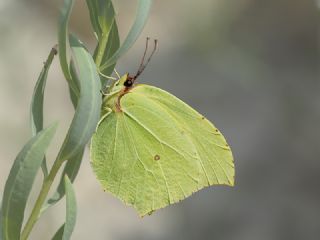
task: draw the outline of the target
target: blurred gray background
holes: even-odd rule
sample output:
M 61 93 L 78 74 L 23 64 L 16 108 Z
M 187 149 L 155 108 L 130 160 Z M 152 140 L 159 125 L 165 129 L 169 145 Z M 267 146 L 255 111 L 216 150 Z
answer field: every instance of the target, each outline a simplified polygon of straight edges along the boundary
M 91 170 L 87 152 L 75 185 L 79 208 L 78 219 L 73 239 L 148 240 L 178 239 L 255 240 L 298 240 L 302 239 L 315 240 L 320 238 L 320 93 L 318 69 L 318 35 L 319 9 L 314 1 L 302 0 L 204 0 L 200 1 L 184 0 L 156 0 L 147 25 L 137 43 L 118 64 L 118 72 L 136 72 L 143 50 L 146 36 L 159 39 L 159 50 L 139 81 L 160 87 L 176 95 L 205 115 L 223 132 L 233 150 L 236 167 L 236 184 L 235 188 L 223 187 L 212 187 L 203 190 L 182 202 L 159 211 L 141 220 L 132 208 L 127 207 L 109 194 L 102 191 Z M 33 87 L 49 50 L 56 42 L 57 18 L 61 1 L 39 0 L 0 0 L 0 194 L 3 190 L 10 168 L 17 153 L 30 136 L 29 121 L 29 108 Z M 69 100 L 65 82 L 56 59 L 50 72 L 46 98 L 46 125 L 58 119 L 60 125 L 59 132 L 49 154 L 49 159 L 53 159 L 71 120 L 73 111 Z M 64 216 L 64 200 L 59 205 L 48 211 L 36 226 L 30 239 L 49 239 L 62 223 Z M 92 50 L 94 46 L 94 37 L 90 29 L 89 19 L 84 0 L 77 0 L 70 27 Z M 136 1 L 115 0 L 122 40 L 126 34 L 134 17 Z M 36 198 L 36 188 L 31 197 L 31 201 Z

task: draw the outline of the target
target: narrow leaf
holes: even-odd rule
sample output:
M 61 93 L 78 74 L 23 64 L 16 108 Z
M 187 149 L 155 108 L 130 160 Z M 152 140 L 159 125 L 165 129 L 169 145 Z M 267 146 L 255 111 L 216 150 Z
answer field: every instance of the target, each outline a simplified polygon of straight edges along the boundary
M 91 23 L 95 33 L 97 34 L 98 38 L 101 38 L 101 28 L 99 24 L 98 15 L 98 8 L 97 1 L 95 0 L 86 0 L 89 11 Z
M 102 61 L 106 52 L 109 52 L 109 49 L 107 49 L 107 46 L 110 39 L 110 32 L 111 34 L 113 24 L 115 24 L 115 14 L 113 6 L 111 0 L 87 0 L 87 4 L 89 8 L 89 9 L 93 9 L 94 13 L 90 13 L 94 15 L 93 24 L 92 22 L 93 28 L 95 23 L 97 23 L 99 28 L 102 32 L 98 35 L 98 43 L 96 49 L 95 48 L 94 59 L 95 63 L 98 69 L 103 63 Z M 102 79 L 102 85 L 103 83 L 103 77 Z
M 53 47 L 45 63 L 37 81 L 33 94 L 31 105 L 31 122 L 32 136 L 34 136 L 43 129 L 43 110 L 44 94 L 48 72 L 53 60 L 55 55 L 57 54 L 57 50 L 56 47 Z M 48 175 L 46 160 L 44 157 L 41 167 L 45 177 Z
M 100 68 L 100 71 L 102 71 L 113 64 L 122 56 L 128 51 L 135 42 L 142 31 L 145 24 L 147 20 L 152 3 L 152 0 L 139 0 L 136 18 L 133 25 L 126 38 L 121 46 L 115 53 L 111 58 L 109 58 L 107 62 L 103 64 Z
M 61 240 L 63 235 L 64 229 L 65 224 L 63 224 L 58 230 L 53 237 L 52 240 Z
M 118 50 L 120 45 L 120 41 L 119 37 L 118 30 L 116 22 L 115 21 L 110 32 L 108 40 L 104 53 L 102 60 L 102 64 L 103 64 Z M 109 76 L 111 76 L 113 72 L 114 68 L 116 64 L 115 63 L 113 64 L 101 71 L 104 75 Z M 105 86 L 107 82 L 107 81 L 108 80 L 103 77 L 101 77 L 101 82 L 102 86 Z M 94 59 L 96 55 L 98 50 L 98 47 L 97 47 L 94 54 Z
M 5 185 L 2 207 L 2 211 L 1 215 L 2 219 L 2 228 L 4 240 L 19 239 L 20 237 L 20 232 L 24 216 L 24 212 L 27 200 L 31 190 L 33 183 L 46 151 L 52 139 L 56 129 L 57 125 L 56 123 L 48 128 L 39 132 L 36 136 L 32 137 L 17 156 L 11 169 L 9 176 Z
M 72 79 L 69 70 L 68 62 L 69 62 L 67 53 L 69 44 L 68 37 L 69 36 L 68 31 L 68 25 L 72 9 L 74 4 L 74 0 L 64 0 L 64 4 L 62 8 L 61 8 L 59 20 L 58 31 L 58 43 L 59 50 L 58 48 L 60 63 L 61 67 L 64 75 L 67 80 L 68 81 L 71 88 L 74 88 L 71 81 Z
M 72 184 L 67 175 L 65 175 L 64 180 L 64 184 L 66 191 L 66 221 L 58 230 L 55 234 L 52 240 L 69 240 L 74 229 L 76 221 L 77 209 L 76 199 Z
M 111 0 L 86 0 L 89 11 L 91 23 L 94 31 L 97 34 L 99 43 L 101 39 L 103 34 L 105 34 L 109 33 L 112 26 L 114 22 L 114 19 L 115 15 L 113 5 Z
M 106 48 L 106 50 L 105 50 L 102 62 L 103 63 L 107 62 L 110 57 L 112 57 L 119 48 L 120 46 L 120 41 L 119 37 L 118 28 L 116 22 L 114 22 L 114 23 L 111 30 Z M 103 75 L 109 73 L 105 71 L 109 68 L 102 70 Z M 112 70 L 113 70 L 112 68 L 111 72 L 112 74 Z
M 102 33 L 109 33 L 114 20 L 114 15 L 113 6 L 111 0 L 98 0 L 98 8 L 99 12 L 98 17 L 98 21 L 101 28 Z
M 73 63 L 71 60 L 70 67 L 70 73 L 75 86 L 76 86 L 76 93 L 69 85 L 69 88 L 70 98 L 74 108 L 76 109 L 78 102 L 78 100 L 80 93 L 79 80 L 78 82 L 76 71 Z
M 76 111 L 67 135 L 60 151 L 58 155 L 58 159 L 63 160 L 71 159 L 77 155 L 81 149 L 83 149 L 91 137 L 95 129 L 100 116 L 101 101 L 101 97 L 100 93 L 101 85 L 98 73 L 97 72 L 95 64 L 91 56 L 76 37 L 70 35 L 70 40 L 75 66 L 80 88 L 80 97 L 79 97 Z
M 41 210 L 41 214 L 42 213 L 59 201 L 64 195 L 65 194 L 64 185 L 64 175 L 67 175 L 71 181 L 72 182 L 74 181 L 78 173 L 82 160 L 85 147 L 85 145 L 83 148 L 79 150 L 79 152 L 72 157 L 68 159 L 68 160 L 65 166 L 58 186 L 56 190 L 50 199 L 48 199 L 46 203 L 44 205 Z M 72 78 L 76 85 L 78 90 L 78 94 L 79 96 L 80 89 L 78 77 L 73 62 L 70 65 L 70 71 Z M 74 108 L 76 108 L 78 104 L 78 98 L 71 88 L 69 86 L 70 97 L 73 104 Z
M 115 52 L 119 49 L 120 43 L 117 24 L 115 18 L 115 11 L 111 0 L 86 0 L 87 4 L 90 14 L 91 23 L 94 31 L 96 34 L 98 39 L 98 43 L 95 49 L 93 58 L 94 58 L 97 66 L 103 65 Z M 101 71 L 104 75 L 110 76 L 112 73 L 115 66 L 115 63 L 109 66 Z M 101 76 L 101 82 L 102 86 L 106 86 L 108 80 Z M 101 26 L 101 19 L 105 19 L 107 27 Z M 99 9 L 104 9 L 103 15 Z M 104 37 L 102 32 L 104 29 Z M 105 8 L 102 6 L 107 6 Z
M 74 229 L 76 221 L 77 209 L 76 198 L 71 181 L 69 180 L 68 176 L 65 176 L 65 180 L 66 200 L 66 220 L 63 233 L 62 240 L 69 240 Z

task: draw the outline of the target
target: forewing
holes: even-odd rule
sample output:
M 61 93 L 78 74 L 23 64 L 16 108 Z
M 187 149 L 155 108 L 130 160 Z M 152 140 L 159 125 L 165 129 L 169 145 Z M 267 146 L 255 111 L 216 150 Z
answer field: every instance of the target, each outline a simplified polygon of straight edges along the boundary
M 146 100 L 144 101 L 150 101 L 162 108 L 179 123 L 179 128 L 186 132 L 186 134 L 195 147 L 199 156 L 199 162 L 201 166 L 201 170 L 200 179 L 198 187 L 199 189 L 209 185 L 221 184 L 234 186 L 234 165 L 232 153 L 229 146 L 220 131 L 208 120 L 188 105 L 179 99 L 164 90 L 154 87 L 146 85 L 138 85 L 131 91 L 136 95 L 143 95 Z

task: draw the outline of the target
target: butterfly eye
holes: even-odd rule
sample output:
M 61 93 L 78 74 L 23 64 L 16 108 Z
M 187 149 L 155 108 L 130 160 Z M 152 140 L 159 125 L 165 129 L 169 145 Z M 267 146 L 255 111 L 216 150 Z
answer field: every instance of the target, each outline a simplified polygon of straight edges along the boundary
M 133 81 L 131 79 L 127 79 L 124 83 L 124 86 L 127 87 L 131 87 L 133 85 Z

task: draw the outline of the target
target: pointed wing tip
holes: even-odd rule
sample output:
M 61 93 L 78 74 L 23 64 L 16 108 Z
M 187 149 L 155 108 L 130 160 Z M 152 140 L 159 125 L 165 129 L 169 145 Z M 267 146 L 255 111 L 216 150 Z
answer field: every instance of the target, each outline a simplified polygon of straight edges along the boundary
M 235 185 L 235 180 L 234 179 L 227 184 L 225 185 L 227 186 L 234 187 Z
M 145 212 L 139 212 L 139 210 L 135 209 L 138 211 L 138 214 L 141 219 L 147 216 L 151 216 L 156 210 L 151 210 L 147 212 L 143 211 Z

